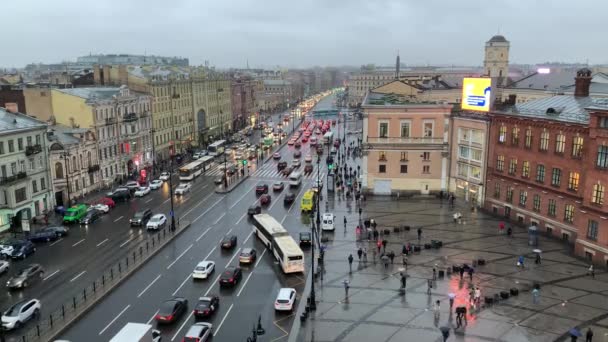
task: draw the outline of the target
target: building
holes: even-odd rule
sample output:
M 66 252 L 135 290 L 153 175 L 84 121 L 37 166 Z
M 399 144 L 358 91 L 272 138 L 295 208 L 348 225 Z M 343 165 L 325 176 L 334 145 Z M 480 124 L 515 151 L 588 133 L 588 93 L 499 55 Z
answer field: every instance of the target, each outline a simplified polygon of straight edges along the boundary
M 262 95 L 264 94 L 263 81 L 252 79 L 248 77 L 240 77 L 233 79 L 231 86 L 231 94 L 233 121 L 232 125 L 235 131 L 250 125 L 252 125 L 256 122 Z
M 507 84 L 509 72 L 509 52 L 510 44 L 503 35 L 495 35 L 485 44 L 484 65 L 485 76 L 497 79 L 496 86 L 501 87 L 506 86 Z
M 101 171 L 98 155 L 97 143 L 94 130 L 85 128 L 74 128 L 62 125 L 52 125 L 48 127 L 49 164 L 55 203 L 61 206 L 65 206 L 90 193 L 103 187 Z
M 26 110 L 28 115 L 32 115 L 39 119 L 39 120 L 47 122 L 53 120 L 53 109 L 51 99 L 51 87 L 27 87 L 22 89 L 25 100 Z
M 48 163 L 48 149 L 45 136 L 47 124 L 24 114 L 10 112 L 0 107 L 0 231 L 6 231 L 12 228 L 14 231 L 27 230 L 29 226 L 25 221 L 29 222 L 34 217 L 41 215 L 46 211 L 52 210 L 54 203 L 51 191 L 51 186 Z
M 13 112 L 27 113 L 26 108 L 25 98 L 23 92 L 22 87 L 18 85 L 12 85 L 4 84 L 0 81 L 0 107 L 8 109 Z
M 397 96 L 393 94 L 385 94 L 370 92 L 366 97 L 362 106 L 363 112 L 363 140 L 362 185 L 363 191 L 381 195 L 397 194 L 401 195 L 420 194 L 426 195 L 448 190 L 449 152 L 449 121 L 452 105 L 441 103 L 410 102 L 407 98 Z
M 91 66 L 96 65 L 168 65 L 181 66 L 185 67 L 189 66 L 189 59 L 180 57 L 171 57 L 148 55 L 117 54 L 101 54 L 93 55 L 77 57 L 77 63 Z
M 599 228 L 608 227 L 608 207 L 604 197 L 608 179 L 608 100 L 589 98 L 589 89 L 592 77 L 589 69 L 580 69 L 576 75 L 574 95 L 559 95 L 521 103 L 512 98 L 511 106 L 489 113 L 492 119 L 488 143 L 489 153 L 486 186 L 485 209 L 505 218 L 526 225 L 534 225 L 547 234 L 561 239 L 573 245 L 576 253 L 597 263 L 608 264 L 608 231 Z
M 293 102 L 292 95 L 292 87 L 291 82 L 284 80 L 279 80 L 267 79 L 263 81 L 264 87 L 264 94 L 262 98 L 261 109 L 266 112 L 270 112 L 278 110 L 287 109 L 289 103 Z

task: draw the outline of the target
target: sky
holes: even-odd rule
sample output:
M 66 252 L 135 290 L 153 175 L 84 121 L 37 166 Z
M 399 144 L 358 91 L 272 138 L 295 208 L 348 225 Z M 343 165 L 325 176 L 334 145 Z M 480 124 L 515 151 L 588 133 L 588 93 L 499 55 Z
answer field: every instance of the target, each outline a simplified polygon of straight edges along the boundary
M 206 62 L 219 67 L 245 67 L 248 60 L 250 67 L 294 67 L 358 65 L 371 63 L 379 65 L 394 65 L 395 54 L 399 51 L 402 63 L 410 65 L 482 65 L 484 42 L 499 32 L 511 42 L 510 63 L 541 63 L 547 61 L 608 63 L 608 41 L 604 24 L 608 6 L 607 0 L 300 0 L 296 1 L 276 0 L 172 0 L 168 1 L 154 0 L 14 0 L 3 2 L 3 32 L 0 36 L 0 67 L 22 67 L 31 62 L 57 63 L 92 53 L 114 53 L 149 54 L 187 57 L 194 66 Z

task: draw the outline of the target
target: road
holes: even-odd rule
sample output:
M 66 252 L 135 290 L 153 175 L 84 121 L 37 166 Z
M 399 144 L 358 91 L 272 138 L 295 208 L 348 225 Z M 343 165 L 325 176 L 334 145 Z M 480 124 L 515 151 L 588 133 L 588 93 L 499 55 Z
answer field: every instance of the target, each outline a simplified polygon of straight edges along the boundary
M 295 287 L 299 292 L 304 288 L 305 274 L 285 276 L 272 258 L 252 234 L 251 224 L 246 214 L 247 208 L 256 202 L 255 185 L 266 183 L 270 186 L 276 180 L 287 181 L 276 170 L 276 161 L 271 160 L 260 165 L 252 165 L 251 176 L 229 194 L 217 194 L 212 192 L 211 180 L 217 177 L 217 171 L 212 171 L 196 180 L 196 190 L 185 196 L 183 205 L 178 212 L 183 220 L 191 221 L 192 225 L 128 279 L 65 333 L 63 338 L 72 341 L 107 341 L 127 322 L 152 322 L 160 304 L 173 296 L 185 297 L 189 302 L 189 312 L 173 325 L 159 326 L 165 342 L 180 339 L 195 321 L 191 314 L 198 297 L 209 294 L 218 294 L 220 298 L 220 308 L 210 320 L 214 325 L 215 338 L 219 341 L 244 341 L 260 315 L 266 332 L 264 339 L 278 341 L 286 338 L 293 319 L 293 315 L 275 313 L 273 307 L 274 298 L 281 287 Z M 309 229 L 309 217 L 301 215 L 299 208 L 301 196 L 316 178 L 316 163 L 315 171 L 304 178 L 302 186 L 293 190 L 287 188 L 279 193 L 272 193 L 272 203 L 262 211 L 269 213 L 282 223 L 297 241 L 297 232 Z M 238 252 L 245 247 L 254 247 L 260 256 L 253 266 L 243 268 L 243 280 L 233 289 L 219 289 L 217 279 L 227 265 L 238 265 Z M 193 281 L 190 274 L 200 260 L 212 260 L 216 262 L 216 271 L 209 280 Z M 219 242 L 225 234 L 235 234 L 238 238 L 238 245 L 234 250 L 224 251 L 219 248 Z M 283 160 L 290 162 L 295 148 L 286 144 L 280 151 Z M 297 193 L 296 201 L 290 206 L 283 206 L 283 196 L 291 190 Z M 316 108 L 330 108 L 335 100 L 330 97 L 321 101 Z M 309 145 L 304 143 L 301 149 L 303 157 L 309 153 Z M 326 174 L 326 164 L 322 161 L 320 174 Z

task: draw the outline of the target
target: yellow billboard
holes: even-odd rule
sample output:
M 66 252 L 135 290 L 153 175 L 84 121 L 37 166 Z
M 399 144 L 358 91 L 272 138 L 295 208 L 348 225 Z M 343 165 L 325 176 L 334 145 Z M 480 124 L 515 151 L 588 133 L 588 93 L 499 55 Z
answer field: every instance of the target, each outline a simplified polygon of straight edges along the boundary
M 463 110 L 468 110 L 488 112 L 491 108 L 492 96 L 492 82 L 491 78 L 463 78 L 462 98 L 462 102 L 461 106 Z

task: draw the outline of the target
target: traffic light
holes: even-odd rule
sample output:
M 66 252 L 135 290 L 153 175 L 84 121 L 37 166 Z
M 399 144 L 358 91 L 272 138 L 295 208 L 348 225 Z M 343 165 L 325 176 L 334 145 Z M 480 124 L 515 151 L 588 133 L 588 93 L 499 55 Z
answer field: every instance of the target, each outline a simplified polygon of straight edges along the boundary
M 242 161 L 242 165 L 247 165 L 248 161 L 245 159 L 243 160 Z
M 329 164 L 328 166 L 328 170 L 332 170 L 333 168 L 333 164 Z

